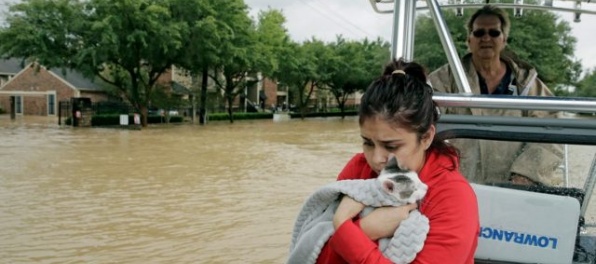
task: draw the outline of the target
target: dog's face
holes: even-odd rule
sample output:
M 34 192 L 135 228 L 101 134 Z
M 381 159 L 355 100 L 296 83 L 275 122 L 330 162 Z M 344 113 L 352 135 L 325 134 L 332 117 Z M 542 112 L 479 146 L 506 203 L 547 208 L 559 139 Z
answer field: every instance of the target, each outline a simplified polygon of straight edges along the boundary
M 384 169 L 379 173 L 378 179 L 381 183 L 383 190 L 397 198 L 400 202 L 407 203 L 414 203 L 422 199 L 426 193 L 428 188 L 426 184 L 422 183 L 419 178 L 417 173 L 400 167 L 396 157 L 391 157 Z

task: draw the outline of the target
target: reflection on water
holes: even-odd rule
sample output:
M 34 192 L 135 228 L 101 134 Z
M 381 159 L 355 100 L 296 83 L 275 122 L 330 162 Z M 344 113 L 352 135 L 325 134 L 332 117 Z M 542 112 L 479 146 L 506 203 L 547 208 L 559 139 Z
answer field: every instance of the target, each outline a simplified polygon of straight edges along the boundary
M 347 160 L 360 148 L 356 119 L 324 119 L 275 123 L 271 121 L 243 121 L 231 125 L 227 123 L 211 123 L 204 127 L 188 125 L 150 127 L 141 131 L 113 129 L 59 127 L 54 119 L 28 117 L 11 122 L 6 115 L 0 117 L 0 251 L 2 263 L 70 263 L 79 262 L 112 263 L 282 263 L 286 258 L 293 222 L 305 198 L 317 187 L 334 179 Z

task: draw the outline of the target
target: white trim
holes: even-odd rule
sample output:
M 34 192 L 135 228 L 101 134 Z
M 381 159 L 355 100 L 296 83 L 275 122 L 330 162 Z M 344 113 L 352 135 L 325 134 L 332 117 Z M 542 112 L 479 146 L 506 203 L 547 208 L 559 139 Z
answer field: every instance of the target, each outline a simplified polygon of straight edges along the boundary
M 28 96 L 45 96 L 49 94 L 56 94 L 56 91 L 23 91 L 17 90 L 13 91 L 9 90 L 4 91 L 0 90 L 0 95 L 9 95 Z

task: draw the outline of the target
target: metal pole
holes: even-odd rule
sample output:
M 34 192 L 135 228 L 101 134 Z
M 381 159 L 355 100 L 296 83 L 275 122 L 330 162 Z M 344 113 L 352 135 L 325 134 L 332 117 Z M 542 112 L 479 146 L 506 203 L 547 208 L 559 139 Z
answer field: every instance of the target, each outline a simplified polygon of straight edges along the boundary
M 62 102 L 59 102 L 58 105 L 59 105 L 58 110 L 58 125 L 61 125 L 62 109 Z
M 427 0 L 427 5 L 436 27 L 437 27 L 438 33 L 449 62 L 449 64 L 454 74 L 454 78 L 460 92 L 468 94 L 472 94 L 471 90 L 470 85 L 467 79 L 456 49 L 451 36 L 441 12 L 438 2 L 435 0 Z
M 562 111 L 596 113 L 596 100 L 588 98 L 574 98 L 552 97 L 516 96 L 474 95 L 466 95 L 438 93 L 433 94 L 433 99 L 440 107 L 454 107 L 496 109 L 538 110 L 544 110 L 557 112 Z
M 580 215 L 582 217 L 584 217 L 595 185 L 596 185 L 596 155 L 595 153 L 589 173 L 584 186 L 584 191 L 585 195 L 581 206 Z
M 403 58 L 406 54 L 405 55 L 406 41 L 406 34 L 405 30 L 406 26 L 406 3 L 412 0 L 395 0 L 393 13 L 394 19 L 393 24 L 392 45 L 391 56 L 396 59 Z
M 568 152 L 568 144 L 565 144 L 564 147 L 564 167 L 565 185 L 567 187 L 569 187 L 569 169 Z
M 415 33 L 416 11 L 416 1 L 406 1 L 406 14 L 407 12 L 406 19 L 406 45 L 404 57 L 407 61 L 412 61 L 414 58 L 414 53 Z

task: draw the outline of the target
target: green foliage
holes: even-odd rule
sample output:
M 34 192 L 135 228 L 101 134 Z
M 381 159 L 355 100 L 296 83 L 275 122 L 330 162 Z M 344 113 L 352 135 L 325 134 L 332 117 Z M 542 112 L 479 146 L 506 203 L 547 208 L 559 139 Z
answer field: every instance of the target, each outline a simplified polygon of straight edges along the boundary
M 358 111 L 341 111 L 339 112 L 319 112 L 307 113 L 303 115 L 299 113 L 290 113 L 291 118 L 299 118 L 297 117 L 304 118 L 327 117 L 342 117 L 342 118 L 346 116 L 354 116 L 358 115 Z
M 596 97 L 596 68 L 589 70 L 588 72 L 577 85 L 577 90 L 576 92 L 577 96 L 586 97 Z
M 166 122 L 165 117 L 157 115 L 150 115 L 148 119 L 149 124 L 157 124 L 166 123 Z M 181 116 L 171 116 L 170 115 L 169 120 L 167 123 L 179 123 L 183 122 L 183 117 Z M 129 118 L 129 123 L 131 123 L 131 121 Z
M 233 119 L 236 120 L 241 120 L 260 119 L 272 119 L 274 114 L 270 113 L 233 113 Z M 213 113 L 208 115 L 208 119 L 211 121 L 218 121 L 229 120 L 229 116 L 228 113 Z
M 328 44 L 331 56 L 328 60 L 323 62 L 327 64 L 323 70 L 328 73 L 321 76 L 321 83 L 325 85 L 329 90 L 335 99 L 341 111 L 344 111 L 345 104 L 350 96 L 359 91 L 364 91 L 371 82 L 381 74 L 384 65 L 390 56 L 389 49 L 390 44 L 379 39 L 372 41 L 365 39 L 362 41 L 348 41 L 338 36 L 336 42 Z
M 290 40 L 287 30 L 284 26 L 286 19 L 281 11 L 273 9 L 259 12 L 256 28 L 256 43 L 255 52 L 249 55 L 255 57 L 255 67 L 261 71 L 263 75 L 269 77 L 274 76 L 275 72 L 279 69 L 281 63 L 283 63 L 279 55 L 281 54 L 282 50 L 286 48 Z
M 91 120 L 92 126 L 120 126 L 120 115 L 107 114 L 105 115 L 94 115 Z M 165 123 L 164 118 L 160 116 L 156 115 L 150 115 L 148 118 L 148 123 L 153 124 Z M 174 116 L 170 118 L 170 123 L 181 123 L 184 119 L 180 116 Z M 134 115 L 129 115 L 129 124 L 134 124 Z
M 521 59 L 536 67 L 540 77 L 550 88 L 560 84 L 574 85 L 581 73 L 581 63 L 573 58 L 575 49 L 576 40 L 571 34 L 571 29 L 568 23 L 562 20 L 554 13 L 535 10 L 524 10 L 523 16 L 514 18 L 512 9 L 506 9 L 509 13 L 511 28 L 506 50 L 514 52 Z M 429 72 L 447 63 L 447 59 L 436 29 L 434 23 L 429 15 L 419 15 L 417 19 L 415 38 L 415 60 L 425 66 Z M 475 9 L 465 9 L 462 17 L 457 17 L 452 10 L 444 10 L 443 15 L 447 24 L 459 55 L 463 56 L 467 51 L 467 35 L 466 24 Z
M 57 67 L 77 69 L 90 77 L 95 76 L 114 87 L 119 95 L 127 99 L 135 108 L 143 113 L 143 124 L 145 124 L 146 110 L 159 77 L 173 65 L 184 61 L 187 49 L 190 45 L 188 36 L 201 24 L 206 28 L 212 24 L 208 11 L 190 13 L 181 11 L 188 10 L 210 10 L 204 0 L 124 0 L 120 1 L 102 0 L 79 1 L 75 0 L 29 0 L 11 6 L 7 18 L 8 26 L 0 30 L 0 53 L 7 57 L 26 58 L 37 61 L 42 65 L 53 68 Z
M 225 21 L 222 21 L 217 18 L 217 5 L 222 3 L 215 0 L 169 0 L 172 16 L 186 23 L 188 27 L 183 36 L 183 52 L 177 53 L 178 57 L 172 58 L 174 64 L 188 70 L 193 74 L 199 73 L 204 67 L 208 67 L 218 59 L 216 52 L 217 52 L 219 44 L 229 37 L 231 33 Z
M 108 126 L 120 126 L 120 114 L 103 114 L 101 115 L 94 115 L 91 121 L 91 125 L 95 127 Z M 148 118 L 148 124 L 156 124 L 165 123 L 164 117 L 156 115 L 149 115 Z M 183 123 L 183 117 L 179 116 L 174 116 L 170 118 L 169 123 Z M 72 125 L 72 117 L 67 117 L 64 122 L 65 125 Z M 129 125 L 134 123 L 134 115 L 129 115 Z
M 334 112 L 319 112 L 305 113 L 304 116 L 305 118 L 324 117 L 333 117 L 354 116 L 359 113 L 356 111 L 345 111 L 343 112 L 338 111 Z M 265 119 L 273 119 L 273 113 L 234 113 L 234 120 L 242 120 Z M 214 113 L 208 115 L 209 121 L 223 121 L 229 118 L 227 113 Z M 301 118 L 303 117 L 301 113 L 290 113 L 290 118 Z
M 164 86 L 164 88 L 158 87 L 161 89 L 156 89 L 156 91 L 152 94 L 151 99 L 151 107 L 168 110 L 177 109 L 182 107 L 186 103 L 182 100 L 181 96 L 173 94 L 172 92 L 168 92 Z
M 281 51 L 280 57 L 283 62 L 275 73 L 274 78 L 278 80 L 283 86 L 289 87 L 291 103 L 296 104 L 301 111 L 301 113 L 305 113 L 307 105 L 316 85 L 319 83 L 321 74 L 325 74 L 325 72 L 318 70 L 326 65 L 320 62 L 328 59 L 330 55 L 329 51 L 323 42 L 315 39 L 311 40 L 301 44 L 293 42 L 288 43 L 287 47 Z
M 224 92 L 224 96 L 228 107 L 229 120 L 233 123 L 232 106 L 235 98 L 244 91 L 247 75 L 257 73 L 256 67 L 258 55 L 253 52 L 258 49 L 255 25 L 248 15 L 247 7 L 242 0 L 226 1 L 226 5 L 218 5 L 216 17 L 219 21 L 226 21 L 228 35 L 218 44 L 217 55 L 217 60 L 211 65 L 214 70 L 214 74 L 210 75 L 216 86 Z

